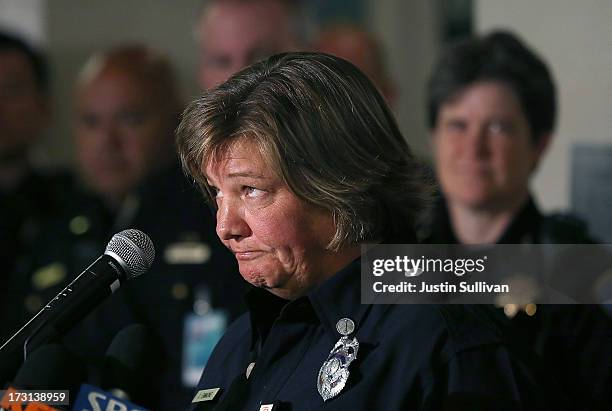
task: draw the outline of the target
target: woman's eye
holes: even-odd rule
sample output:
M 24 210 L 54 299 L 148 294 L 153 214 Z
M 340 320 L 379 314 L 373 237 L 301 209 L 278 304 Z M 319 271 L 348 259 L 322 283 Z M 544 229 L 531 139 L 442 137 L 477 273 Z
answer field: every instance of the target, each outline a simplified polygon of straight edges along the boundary
M 493 134 L 502 135 L 506 134 L 510 134 L 511 130 L 511 126 L 506 122 L 502 121 L 493 121 L 489 123 L 489 131 Z
M 466 122 L 459 119 L 451 119 L 444 124 L 444 130 L 446 134 L 453 135 L 460 135 L 466 132 L 467 126 Z
M 120 120 L 121 124 L 125 126 L 132 127 L 139 126 L 143 124 L 146 116 L 142 113 L 136 112 L 127 112 L 120 115 Z
M 246 197 L 253 198 L 258 198 L 264 195 L 265 191 L 254 187 L 248 186 L 243 186 L 243 191 Z
M 79 116 L 78 120 L 81 126 L 85 127 L 90 129 L 95 128 L 100 124 L 100 121 L 98 117 L 94 115 L 88 114 L 83 114 Z

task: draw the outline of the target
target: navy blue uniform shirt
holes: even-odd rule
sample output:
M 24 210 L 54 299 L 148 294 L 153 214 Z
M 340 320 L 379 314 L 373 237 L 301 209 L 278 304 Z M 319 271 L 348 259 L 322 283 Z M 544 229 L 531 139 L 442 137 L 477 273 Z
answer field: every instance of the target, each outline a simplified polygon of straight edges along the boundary
M 499 331 L 476 306 L 402 305 L 360 305 L 360 265 L 357 259 L 306 296 L 290 302 L 284 301 L 261 289 L 253 289 L 248 296 L 249 313 L 242 316 L 231 326 L 216 348 L 203 374 L 197 390 L 221 388 L 213 400 L 191 404 L 191 410 L 260 410 L 261 405 L 274 404 L 273 410 L 309 411 L 316 410 L 371 410 L 506 409 L 540 409 L 537 388 L 528 373 L 504 345 Z M 345 317 L 354 320 L 356 337 L 360 345 L 356 359 L 349 367 L 350 375 L 344 389 L 335 397 L 324 402 L 317 390 L 317 378 L 320 368 L 341 336 L 336 329 L 336 322 Z M 244 377 L 250 362 L 256 362 L 249 378 Z
M 538 305 L 535 316 L 520 312 L 511 319 L 506 318 L 507 331 L 513 333 L 507 337 L 518 339 L 531 348 L 534 354 L 531 366 L 540 366 L 547 374 L 546 379 L 554 380 L 560 389 L 553 395 L 558 399 L 562 393 L 567 397 L 562 400 L 569 409 L 592 410 L 611 410 L 612 398 L 612 319 L 599 305 Z M 571 244 L 594 243 L 585 226 L 573 216 L 546 216 L 541 214 L 534 200 L 530 197 L 497 241 L 500 244 L 541 243 L 560 244 Z M 429 217 L 430 221 L 423 229 L 424 243 L 453 244 L 459 243 L 452 227 L 445 200 L 441 196 Z M 574 288 L 586 284 L 593 284 L 594 280 L 586 278 L 587 272 L 576 271 Z

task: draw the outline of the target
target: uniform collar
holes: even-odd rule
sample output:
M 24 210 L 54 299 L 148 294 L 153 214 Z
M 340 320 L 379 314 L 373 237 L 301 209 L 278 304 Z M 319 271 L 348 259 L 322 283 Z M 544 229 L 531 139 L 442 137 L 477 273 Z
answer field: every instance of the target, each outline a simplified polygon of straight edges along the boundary
M 542 216 L 537 207 L 533 199 L 530 195 L 527 201 L 515 216 L 500 238 L 498 239 L 497 243 L 502 244 L 516 244 L 526 242 L 539 242 L 536 237 L 539 230 L 539 226 L 541 222 Z
M 341 335 L 336 329 L 336 325 L 340 319 L 347 318 L 351 319 L 355 325 L 355 331 L 358 332 L 360 325 L 372 305 L 366 304 L 361 304 L 361 281 L 360 277 L 361 269 L 361 258 L 357 258 L 352 262 L 307 295 L 308 299 L 327 334 L 332 342 L 336 342 Z
M 259 351 L 271 328 L 275 320 L 279 317 L 282 310 L 289 302 L 289 301 L 276 296 L 268 291 L 260 288 L 251 287 L 245 296 L 245 302 L 248 309 L 251 326 L 251 351 Z
M 528 238 L 538 232 L 539 225 L 541 222 L 542 216 L 538 209 L 532 196 L 530 195 L 525 203 L 515 215 L 510 224 L 495 243 L 501 244 L 515 244 L 524 242 L 526 240 L 530 242 L 538 241 L 536 238 Z M 458 240 L 455 235 L 451 224 L 445 200 L 441 195 L 434 208 L 430 224 L 431 224 L 430 232 L 423 242 L 427 243 L 442 244 L 457 244 Z
M 253 288 L 246 294 L 246 303 L 249 310 L 252 329 L 252 349 L 256 349 L 257 343 L 265 339 L 274 321 L 279 317 L 307 322 L 315 321 L 321 324 L 333 344 L 341 336 L 336 329 L 337 322 L 343 318 L 350 318 L 355 324 L 355 331 L 359 331 L 359 326 L 370 308 L 370 305 L 361 305 L 360 300 L 360 263 L 362 259 L 358 258 L 304 296 L 293 301 L 284 300 L 263 289 Z

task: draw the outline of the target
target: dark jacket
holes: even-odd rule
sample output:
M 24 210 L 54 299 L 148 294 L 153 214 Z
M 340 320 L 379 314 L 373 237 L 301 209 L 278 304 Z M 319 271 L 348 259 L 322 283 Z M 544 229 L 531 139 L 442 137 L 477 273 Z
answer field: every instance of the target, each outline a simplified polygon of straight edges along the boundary
M 16 188 L 7 193 L 0 190 L 0 275 L 3 284 L 0 290 L 0 346 L 31 316 L 26 307 L 31 306 L 38 306 L 36 296 L 32 296 L 28 293 L 29 279 L 23 273 L 27 268 L 25 257 L 27 250 L 33 247 L 36 240 L 44 230 L 45 221 L 58 215 L 70 202 L 70 190 L 71 180 L 68 174 L 64 173 L 52 174 L 44 174 L 31 170 Z
M 557 396 L 567 395 L 569 408 L 582 410 L 609 409 L 612 398 L 612 320 L 599 305 L 538 305 L 536 313 L 532 316 L 520 311 L 515 317 L 507 318 L 502 313 L 497 313 L 509 326 L 508 338 L 527 345 L 535 355 L 530 366 L 545 370 L 550 380 L 554 380 L 562 387 Z M 496 243 L 503 244 L 533 243 L 538 244 L 587 244 L 596 242 L 589 236 L 585 223 L 572 216 L 560 214 L 545 216 L 540 213 L 533 199 L 529 198 Z M 421 231 L 423 242 L 437 244 L 454 244 L 458 242 L 453 231 L 444 199 L 440 198 Z M 577 278 L 585 273 L 576 272 Z
M 274 410 L 310 411 L 315 410 L 464 410 L 494 409 L 498 410 L 541 409 L 537 389 L 523 365 L 505 346 L 500 332 L 477 306 L 397 305 L 360 305 L 360 260 L 356 260 L 303 298 L 288 303 L 263 290 L 253 289 L 248 296 L 249 313 L 242 316 L 233 324 L 217 346 L 200 381 L 198 390 L 221 388 L 211 401 L 193 403 L 190 410 L 259 410 L 261 405 L 275 404 Z M 350 376 L 343 390 L 335 397 L 324 402 L 317 390 L 317 377 L 321 367 L 341 335 L 335 328 L 341 318 L 351 318 L 355 324 L 354 336 L 359 342 L 357 358 L 349 367 Z M 244 374 L 252 361 L 256 364 L 247 380 Z

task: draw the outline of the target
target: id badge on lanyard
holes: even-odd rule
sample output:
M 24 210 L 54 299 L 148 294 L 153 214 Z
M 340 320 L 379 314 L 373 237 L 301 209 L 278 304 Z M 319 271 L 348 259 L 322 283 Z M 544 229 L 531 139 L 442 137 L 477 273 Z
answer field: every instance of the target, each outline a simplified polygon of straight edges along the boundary
M 182 382 L 186 387 L 196 387 L 206 364 L 214 348 L 226 330 L 228 321 L 228 316 L 225 311 L 212 309 L 210 302 L 210 293 L 206 287 L 200 287 L 195 291 L 194 312 L 189 314 L 184 318 L 183 341 Z

